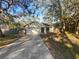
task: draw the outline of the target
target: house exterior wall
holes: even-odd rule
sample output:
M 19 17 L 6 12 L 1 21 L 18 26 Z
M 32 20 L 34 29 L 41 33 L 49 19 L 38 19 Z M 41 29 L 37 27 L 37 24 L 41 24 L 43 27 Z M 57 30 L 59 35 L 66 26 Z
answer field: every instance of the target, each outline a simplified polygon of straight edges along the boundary
M 50 26 L 49 32 L 54 32 L 55 31 L 54 28 L 56 28 L 52 26 L 51 28 Z

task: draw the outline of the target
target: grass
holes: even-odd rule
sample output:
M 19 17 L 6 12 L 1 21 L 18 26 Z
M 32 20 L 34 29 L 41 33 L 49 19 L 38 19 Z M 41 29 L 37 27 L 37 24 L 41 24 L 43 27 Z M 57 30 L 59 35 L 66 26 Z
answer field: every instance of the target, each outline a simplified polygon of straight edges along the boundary
M 76 36 L 72 34 L 74 33 L 65 32 L 66 35 L 71 42 L 77 46 L 77 48 L 75 48 L 76 52 L 73 50 L 71 51 L 73 51 L 75 55 L 75 59 L 79 59 L 79 52 L 78 54 L 79 50 L 79 38 L 75 37 Z
M 73 33 L 70 33 L 70 32 L 65 32 L 65 34 L 62 34 L 57 37 L 55 36 L 56 34 L 53 35 L 52 38 L 49 37 L 48 39 L 48 34 L 47 37 L 45 37 L 44 41 L 48 48 L 48 47 L 52 55 L 54 54 L 55 56 L 54 58 L 56 58 L 56 59 L 79 59 L 79 38 L 77 38 L 75 34 L 73 35 Z M 58 42 L 56 39 L 53 39 L 53 38 L 56 38 L 62 42 Z M 65 38 L 66 42 L 63 39 L 64 39 L 64 37 L 63 36 L 64 36 L 68 38 Z M 62 37 L 62 39 L 59 38 L 58 37 Z M 63 36 L 60 36 L 63 35 Z M 70 42 L 72 42 L 70 43 Z M 50 35 L 49 36 L 50 36 Z M 63 40 L 63 41 L 62 41 Z M 72 44 L 71 43 L 72 43 Z
M 14 35 L 7 35 L 9 36 L 1 37 L 0 38 L 0 46 L 3 46 L 11 43 L 15 41 L 16 41 L 16 36 Z
M 75 53 L 73 53 L 73 49 L 71 52 L 71 48 L 69 48 L 65 45 L 62 43 L 56 42 L 58 41 L 53 40 L 53 38 L 47 38 L 49 39 L 45 42 L 49 49 L 51 53 L 55 59 L 75 59 Z M 47 43 L 48 43 L 48 44 L 47 45 Z
M 78 45 L 79 47 L 79 39 L 75 37 L 72 33 L 66 32 L 65 33 L 66 35 L 70 41 L 74 44 Z
M 77 53 L 75 59 L 79 59 L 79 55 Z

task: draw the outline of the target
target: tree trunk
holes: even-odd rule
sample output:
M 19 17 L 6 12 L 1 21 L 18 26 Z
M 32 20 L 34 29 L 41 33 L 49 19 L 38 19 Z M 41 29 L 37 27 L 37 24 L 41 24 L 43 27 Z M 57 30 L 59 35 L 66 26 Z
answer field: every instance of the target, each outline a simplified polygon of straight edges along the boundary
M 0 30 L 0 37 L 4 37 L 4 35 L 1 29 Z

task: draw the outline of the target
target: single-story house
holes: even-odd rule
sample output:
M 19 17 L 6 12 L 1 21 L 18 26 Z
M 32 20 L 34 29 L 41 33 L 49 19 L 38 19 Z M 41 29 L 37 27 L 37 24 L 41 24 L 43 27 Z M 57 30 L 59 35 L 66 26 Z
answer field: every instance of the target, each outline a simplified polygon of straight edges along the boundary
M 41 33 L 46 34 L 52 32 L 54 32 L 54 27 L 55 26 L 44 23 L 42 23 L 41 29 Z

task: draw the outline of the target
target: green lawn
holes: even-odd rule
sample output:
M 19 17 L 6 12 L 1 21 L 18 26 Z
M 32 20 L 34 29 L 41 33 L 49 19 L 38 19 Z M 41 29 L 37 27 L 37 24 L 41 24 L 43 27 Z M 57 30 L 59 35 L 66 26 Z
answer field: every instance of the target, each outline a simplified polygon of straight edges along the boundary
M 15 39 L 18 38 L 14 35 L 7 35 L 9 36 L 1 37 L 0 38 L 0 46 L 3 46 L 11 43 L 17 40 Z

